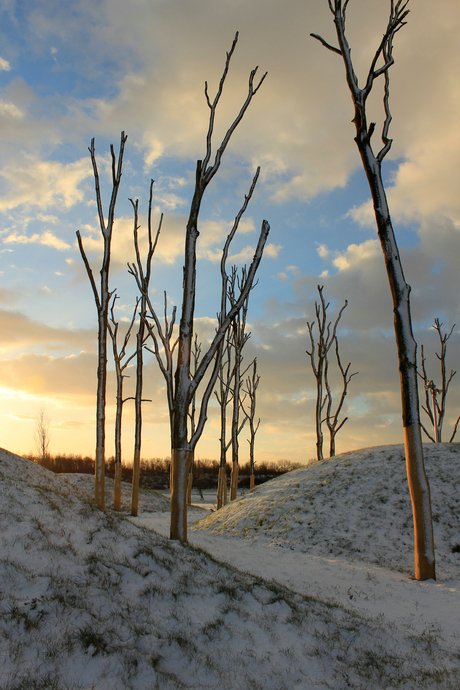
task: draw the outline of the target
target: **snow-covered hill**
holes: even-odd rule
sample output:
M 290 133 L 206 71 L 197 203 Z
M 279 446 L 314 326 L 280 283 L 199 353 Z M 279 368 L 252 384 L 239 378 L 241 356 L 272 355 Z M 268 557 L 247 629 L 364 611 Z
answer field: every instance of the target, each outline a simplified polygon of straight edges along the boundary
M 298 469 L 260 486 L 237 501 L 226 505 L 222 510 L 211 514 L 196 524 L 193 529 L 253 541 L 259 545 L 268 544 L 317 556 L 343 556 L 350 562 L 371 563 L 409 574 L 413 572 L 413 522 L 406 472 L 403 446 L 398 445 L 364 449 L 351 452 Z M 426 471 L 430 482 L 438 580 L 460 579 L 460 444 L 424 444 Z
M 0 450 L 0 690 L 168 690 L 177 688 L 239 690 L 346 689 L 375 690 L 441 688 L 456 690 L 460 684 L 460 657 L 451 640 L 446 646 L 439 631 L 428 625 L 422 634 L 394 626 L 380 617 L 374 620 L 333 603 L 319 591 L 316 597 L 304 596 L 298 592 L 222 564 L 196 547 L 174 543 L 140 526 L 144 520 L 154 527 L 156 515 L 163 521 L 163 504 L 153 514 L 157 499 L 152 497 L 150 507 L 137 519 L 96 508 L 78 479 L 55 475 L 9 452 Z M 344 520 L 346 513 L 337 504 L 337 521 Z M 227 543 L 245 545 L 244 540 L 230 539 Z M 267 550 L 282 554 L 277 547 Z

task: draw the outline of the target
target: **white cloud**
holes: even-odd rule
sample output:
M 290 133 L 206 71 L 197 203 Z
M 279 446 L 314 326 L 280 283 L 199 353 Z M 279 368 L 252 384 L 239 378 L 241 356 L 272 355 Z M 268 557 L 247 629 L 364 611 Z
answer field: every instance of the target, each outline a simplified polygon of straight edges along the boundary
M 282 245 L 275 245 L 271 243 L 271 244 L 266 245 L 265 249 L 264 250 L 264 255 L 267 256 L 271 258 L 276 258 L 283 247 Z
M 22 118 L 24 114 L 14 103 L 8 102 L 0 101 L 0 117 Z
M 46 161 L 30 155 L 23 155 L 16 161 L 10 163 L 0 170 L 0 175 L 3 179 L 7 187 L 6 193 L 0 199 L 0 211 L 10 210 L 22 205 L 33 206 L 44 209 L 57 206 L 68 208 L 83 200 L 83 192 L 79 186 L 83 180 L 92 174 L 87 158 L 78 160 L 74 163 L 64 164 L 57 161 Z
M 11 69 L 11 67 L 10 62 L 0 57 L 0 71 L 10 71 Z
M 52 247 L 60 251 L 70 248 L 70 245 L 54 235 L 49 231 L 44 231 L 42 234 L 34 233 L 33 235 L 29 236 L 23 234 L 19 234 L 15 232 L 9 234 L 3 239 L 4 243 L 15 244 L 22 244 L 37 243 Z

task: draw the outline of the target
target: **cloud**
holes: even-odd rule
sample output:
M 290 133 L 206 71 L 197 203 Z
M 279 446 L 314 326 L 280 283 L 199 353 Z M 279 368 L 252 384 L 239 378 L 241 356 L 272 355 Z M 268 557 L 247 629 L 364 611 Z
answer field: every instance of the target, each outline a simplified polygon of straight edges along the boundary
M 41 345 L 45 345 L 52 350 L 68 347 L 79 349 L 85 348 L 91 350 L 95 348 L 95 332 L 91 329 L 72 330 L 63 328 L 53 328 L 30 318 L 19 312 L 4 309 L 0 309 L 0 351 L 28 349 Z
M 70 245 L 54 235 L 49 231 L 45 231 L 41 234 L 35 233 L 30 236 L 24 235 L 20 235 L 15 232 L 11 233 L 5 237 L 4 236 L 3 242 L 7 244 L 9 243 L 14 244 L 23 244 L 36 243 L 52 247 L 60 251 L 70 248 Z
M 0 71 L 9 71 L 11 70 L 11 66 L 9 62 L 3 58 L 0 57 Z
M 0 169 L 0 176 L 4 180 L 5 190 L 0 201 L 0 211 L 10 210 L 22 205 L 33 206 L 43 209 L 55 207 L 68 208 L 83 200 L 83 193 L 79 186 L 86 178 L 92 174 L 86 158 L 68 164 L 64 164 L 57 161 L 44 161 L 28 154 L 19 154 L 17 160 Z

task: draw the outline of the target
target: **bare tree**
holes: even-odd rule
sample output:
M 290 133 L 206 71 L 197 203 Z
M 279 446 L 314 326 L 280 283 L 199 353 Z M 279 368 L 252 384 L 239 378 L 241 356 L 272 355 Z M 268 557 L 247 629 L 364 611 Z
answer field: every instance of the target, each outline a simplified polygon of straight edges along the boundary
M 205 159 L 197 161 L 194 192 L 185 234 L 185 263 L 183 275 L 182 307 L 178 339 L 171 345 L 175 319 L 175 307 L 169 320 L 167 316 L 167 303 L 165 294 L 165 315 L 163 328 L 149 297 L 139 279 L 139 271 L 132 263 L 129 267 L 130 272 L 134 275 L 141 293 L 145 295 L 149 313 L 145 320 L 154 343 L 153 351 L 167 382 L 167 391 L 171 428 L 171 465 L 172 479 L 171 502 L 171 538 L 187 541 L 187 488 L 190 465 L 193 459 L 195 446 L 202 434 L 207 417 L 207 407 L 218 373 L 222 342 L 235 316 L 241 308 L 253 284 L 270 228 L 267 222 L 263 221 L 254 257 L 235 303 L 227 313 L 226 308 L 226 295 L 227 277 L 225 266 L 230 245 L 237 231 L 241 217 L 246 209 L 255 187 L 261 169 L 256 171 L 251 187 L 228 235 L 223 249 L 221 263 L 222 288 L 221 310 L 215 335 L 208 349 L 202 357 L 194 376 L 191 375 L 191 358 L 194 321 L 196 277 L 196 246 L 199 235 L 198 221 L 201 204 L 205 191 L 220 166 L 223 155 L 231 137 L 264 79 L 265 75 L 254 85 L 257 67 L 250 73 L 247 96 L 237 116 L 229 128 L 214 155 L 214 161 L 211 165 L 212 139 L 216 110 L 220 99 L 231 60 L 238 38 L 237 33 L 227 58 L 216 96 L 212 102 L 209 97 L 207 83 L 205 83 L 205 96 L 210 112 L 206 143 Z M 189 435 L 189 414 L 191 403 L 209 367 L 214 362 L 211 375 L 202 394 L 195 431 Z M 175 373 L 173 380 L 173 355 L 177 344 L 177 357 Z M 159 342 L 163 344 L 163 361 L 160 353 Z
M 38 410 L 35 423 L 35 431 L 34 435 L 36 448 L 39 456 L 44 460 L 48 457 L 49 453 L 50 435 L 50 421 L 44 406 Z
M 245 344 L 250 337 L 250 333 L 246 333 L 246 325 L 249 296 L 249 291 L 240 310 L 236 313 L 231 325 L 231 333 L 230 340 L 234 355 L 232 403 L 231 437 L 232 459 L 232 465 L 230 483 L 230 500 L 236 500 L 237 494 L 239 467 L 239 444 L 238 437 L 247 420 L 245 415 L 240 423 L 240 413 L 243 403 L 241 386 L 243 377 L 246 372 L 241 372 L 243 357 L 242 352 Z M 228 294 L 230 306 L 234 306 L 236 299 L 236 287 L 240 293 L 247 276 L 246 265 L 242 270 L 241 280 L 237 274 L 237 268 L 233 267 L 228 284 Z
M 255 437 L 260 425 L 260 417 L 255 425 L 254 421 L 255 419 L 257 389 L 260 381 L 260 377 L 257 373 L 257 358 L 255 358 L 252 363 L 252 374 L 247 377 L 246 382 L 246 387 L 244 390 L 248 397 L 249 401 L 249 405 L 243 408 L 244 412 L 249 423 L 250 436 L 248 440 L 250 451 L 249 457 L 250 473 L 250 489 L 253 489 L 255 485 Z
M 354 372 L 353 374 L 349 374 L 351 364 L 350 362 L 344 370 L 340 357 L 339 352 L 338 338 L 336 334 L 335 339 L 335 347 L 337 363 L 342 377 L 342 390 L 339 402 L 336 409 L 335 413 L 332 412 L 333 397 L 329 381 L 329 362 L 327 356 L 324 371 L 324 380 L 327 393 L 326 418 L 326 422 L 330 435 L 330 457 L 334 457 L 336 452 L 335 445 L 335 438 L 337 434 L 347 421 L 348 417 L 343 418 L 339 423 L 339 416 L 343 406 L 348 390 L 348 385 L 353 377 L 360 372 Z
M 316 321 L 307 323 L 311 344 L 311 350 L 306 352 L 310 357 L 312 370 L 316 380 L 316 390 L 317 388 L 315 415 L 317 461 L 323 460 L 323 437 L 322 428 L 324 408 L 328 399 L 328 415 L 330 415 L 332 402 L 332 397 L 330 389 L 326 383 L 326 394 L 323 393 L 325 384 L 325 371 L 327 371 L 328 353 L 335 340 L 337 327 L 343 312 L 349 302 L 345 301 L 337 316 L 331 332 L 331 322 L 327 322 L 327 310 L 330 302 L 326 303 L 323 294 L 324 286 L 317 286 L 320 299 L 319 304 L 315 299 L 315 307 Z M 315 343 L 314 330 L 316 324 L 318 328 L 318 341 Z M 335 429 L 332 421 L 332 427 L 336 434 L 339 429 Z
M 261 85 L 265 75 L 254 85 L 257 68 L 250 73 L 247 96 L 236 118 L 230 126 L 215 153 L 214 162 L 210 165 L 215 114 L 238 38 L 237 33 L 227 57 L 225 66 L 214 101 L 209 99 L 207 82 L 205 86 L 205 94 L 210 113 L 206 144 L 206 153 L 204 159 L 197 162 L 194 192 L 186 228 L 185 247 L 185 262 L 183 280 L 183 293 L 176 367 L 174 382 L 172 456 L 171 539 L 187 540 L 187 510 L 186 497 L 187 479 L 196 444 L 202 433 L 207 416 L 208 403 L 217 377 L 221 344 L 232 321 L 242 306 L 252 286 L 269 232 L 269 223 L 263 221 L 254 257 L 247 274 L 247 278 L 233 307 L 225 315 L 220 313 L 216 333 L 208 349 L 203 355 L 194 377 L 190 377 L 190 364 L 194 326 L 196 274 L 196 246 L 199 235 L 198 221 L 201 204 L 205 191 L 220 166 L 223 155 L 231 137 Z M 188 412 L 191 401 L 208 368 L 214 360 L 212 373 L 202 395 L 197 425 L 194 435 L 188 436 Z M 223 261 L 238 227 L 242 212 L 240 211 L 228 236 L 223 251 Z M 245 210 L 251 194 L 250 190 L 243 205 Z M 256 172 L 251 190 L 255 185 L 259 171 Z
M 368 181 L 373 203 L 378 233 L 382 248 L 394 307 L 394 324 L 399 363 L 405 450 L 408 480 L 413 510 L 415 553 L 415 576 L 417 580 L 435 579 L 435 561 L 429 485 L 425 471 L 421 436 L 417 381 L 416 344 L 412 332 L 410 302 L 410 286 L 406 283 L 392 224 L 381 171 L 382 162 L 391 148 L 392 142 L 388 135 L 392 117 L 389 104 L 389 69 L 394 64 L 393 51 L 393 42 L 395 35 L 406 23 L 408 0 L 392 0 L 388 24 L 370 65 L 364 87 L 360 89 L 354 69 L 350 49 L 345 33 L 346 11 L 349 0 L 327 0 L 333 17 L 338 41 L 338 47 L 333 46 L 316 34 L 310 34 L 327 48 L 343 58 L 347 82 L 354 106 L 355 139 Z M 371 140 L 375 130 L 375 123 L 367 124 L 366 104 L 375 82 L 382 75 L 384 79 L 383 101 L 384 107 L 384 121 L 381 138 L 382 146 L 376 155 L 373 150 Z
M 135 431 L 132 484 L 132 499 L 131 516 L 137 516 L 138 512 L 140 468 L 142 425 L 142 402 L 148 401 L 142 399 L 143 385 L 143 348 L 148 335 L 146 335 L 146 322 L 148 293 L 151 274 L 151 266 L 154 253 L 157 245 L 163 218 L 162 213 L 154 239 L 152 228 L 152 205 L 154 180 L 151 180 L 150 185 L 148 212 L 148 248 L 145 269 L 144 269 L 140 252 L 138 232 L 139 228 L 138 221 L 138 215 L 139 201 L 130 200 L 133 207 L 134 217 L 133 235 L 136 258 L 136 264 L 128 265 L 128 270 L 135 278 L 141 295 L 140 302 L 140 311 L 139 326 L 136 338 L 137 343 L 136 352 L 136 374 L 135 403 Z
M 99 292 L 96 285 L 92 270 L 85 253 L 80 232 L 76 233 L 79 247 L 93 292 L 98 314 L 98 359 L 97 384 L 96 437 L 95 480 L 95 501 L 100 508 L 105 509 L 105 420 L 107 369 L 107 337 L 109 304 L 111 296 L 109 289 L 109 275 L 111 244 L 117 196 L 121 181 L 123 156 L 127 136 L 122 131 L 119 151 L 118 162 L 112 144 L 110 148 L 112 161 L 112 191 L 107 220 L 105 220 L 102 204 L 100 185 L 93 138 L 89 149 L 94 173 L 97 206 L 100 228 L 104 242 L 102 265 L 100 271 L 101 280 Z
M 227 441 L 226 433 L 227 423 L 227 408 L 232 399 L 231 386 L 233 375 L 233 366 L 231 354 L 232 348 L 229 334 L 227 334 L 223 344 L 223 350 L 219 356 L 220 362 L 218 376 L 218 390 L 214 391 L 219 405 L 220 413 L 220 462 L 218 479 L 217 498 L 217 510 L 227 503 L 227 484 L 226 461 L 226 455 L 231 443 L 231 439 Z
M 452 369 L 447 379 L 446 361 L 447 343 L 455 327 L 455 323 L 451 328 L 449 333 L 442 334 L 442 324 L 438 318 L 435 318 L 434 327 L 438 334 L 440 343 L 440 353 L 435 353 L 440 363 L 441 369 L 441 389 L 437 388 L 433 380 L 429 380 L 426 370 L 423 343 L 421 346 L 421 358 L 422 374 L 419 374 L 424 381 L 425 397 L 425 406 L 422 406 L 430 421 L 433 427 L 435 438 L 430 434 L 422 423 L 421 425 L 422 429 L 431 441 L 438 443 L 442 442 L 442 430 L 444 418 L 446 410 L 446 400 L 450 382 L 457 372 Z M 460 416 L 459 416 L 455 424 L 454 429 L 449 442 L 452 442 L 456 434 Z M 437 400 L 440 395 L 440 402 Z
M 194 377 L 197 369 L 201 354 L 202 345 L 198 341 L 197 334 L 195 333 L 193 344 L 192 359 L 191 374 L 192 378 Z M 191 402 L 189 413 L 190 427 L 190 432 L 193 437 L 196 429 L 196 422 L 195 418 L 196 412 L 196 390 Z M 193 474 L 194 460 L 190 464 L 190 468 L 188 480 L 187 497 L 187 504 L 191 506 L 191 497 L 193 481 Z
M 114 495 L 114 511 L 121 511 L 121 490 L 122 468 L 121 458 L 122 452 L 121 440 L 122 434 L 122 416 L 123 404 L 133 397 L 123 398 L 123 385 L 125 376 L 124 372 L 130 362 L 136 355 L 136 350 L 128 357 L 126 357 L 126 351 L 136 317 L 139 301 L 137 299 L 133 314 L 132 319 L 125 335 L 121 349 L 118 348 L 118 331 L 119 325 L 115 318 L 114 311 L 115 303 L 119 296 L 115 294 L 110 309 L 110 320 L 108 323 L 108 329 L 112 342 L 113 354 L 115 366 L 116 380 L 116 405 L 115 428 L 115 452 Z

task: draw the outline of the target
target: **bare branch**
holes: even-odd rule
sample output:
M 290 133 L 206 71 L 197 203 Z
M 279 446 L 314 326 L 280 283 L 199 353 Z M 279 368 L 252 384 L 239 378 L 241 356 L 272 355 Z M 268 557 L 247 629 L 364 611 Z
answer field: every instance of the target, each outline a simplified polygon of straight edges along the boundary
M 76 231 L 77 239 L 80 251 L 87 273 L 93 291 L 94 297 L 96 303 L 97 311 L 100 312 L 101 306 L 99 298 L 99 294 L 97 289 L 92 271 L 84 249 L 81 236 L 80 231 Z
M 342 51 L 338 48 L 335 47 L 331 45 L 326 41 L 319 35 L 314 33 L 310 33 L 310 36 L 316 39 L 325 47 L 331 51 L 338 54 L 342 57 Z
M 458 425 L 460 420 L 460 415 L 457 419 L 457 420 L 454 427 L 453 432 L 449 440 L 449 442 L 452 442 L 457 432 Z

